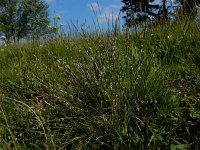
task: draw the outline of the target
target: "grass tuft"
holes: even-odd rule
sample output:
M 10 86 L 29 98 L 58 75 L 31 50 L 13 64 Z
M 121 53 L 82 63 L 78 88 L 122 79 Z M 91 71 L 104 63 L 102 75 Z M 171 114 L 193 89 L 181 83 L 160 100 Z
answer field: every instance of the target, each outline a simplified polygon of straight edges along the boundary
M 182 20 L 172 24 L 167 23 L 153 28 L 142 28 L 136 31 L 132 31 L 120 32 L 115 30 L 103 33 L 90 33 L 86 31 L 82 31 L 78 37 L 69 37 L 42 43 L 33 44 L 29 43 L 12 45 L 5 47 L 0 47 L 0 63 L 1 71 L 0 76 L 1 80 L 0 85 L 0 110 L 1 114 L 0 119 L 0 149 L 7 149 L 125 149 L 199 149 L 200 121 L 200 64 L 199 60 L 200 48 L 200 43 L 199 24 L 195 22 L 190 22 Z

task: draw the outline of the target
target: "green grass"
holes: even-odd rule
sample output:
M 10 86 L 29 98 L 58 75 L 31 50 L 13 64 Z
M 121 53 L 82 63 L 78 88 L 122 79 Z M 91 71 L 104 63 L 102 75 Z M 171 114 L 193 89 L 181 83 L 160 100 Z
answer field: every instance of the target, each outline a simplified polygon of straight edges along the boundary
M 199 24 L 192 22 L 182 21 L 171 24 L 166 24 L 152 28 L 141 29 L 136 32 L 122 32 L 115 35 L 115 32 L 97 33 L 92 34 L 85 32 L 78 38 L 74 37 L 56 41 L 51 41 L 40 44 L 34 44 L 12 45 L 0 48 L 0 76 L 1 80 L 0 85 L 0 149 L 139 149 L 167 149 L 175 150 L 192 149 L 200 149 L 200 143 L 199 137 L 200 133 L 200 37 L 198 28 Z

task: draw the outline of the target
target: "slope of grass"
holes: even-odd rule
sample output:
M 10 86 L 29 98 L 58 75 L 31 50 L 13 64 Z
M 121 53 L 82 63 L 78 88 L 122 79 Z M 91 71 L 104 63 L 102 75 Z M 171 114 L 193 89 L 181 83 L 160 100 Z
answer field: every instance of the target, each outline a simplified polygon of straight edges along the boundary
M 0 47 L 0 76 L 1 80 L 0 85 L 0 149 L 7 149 L 121 149 L 191 149 L 189 148 L 199 149 L 200 121 L 200 36 L 198 28 L 198 24 L 185 21 L 174 24 L 167 24 L 155 28 L 138 30 L 137 32 L 127 32 L 123 33 L 109 32 L 102 35 L 98 33 L 89 34 L 84 32 L 79 38 L 72 38 L 39 44 L 12 45 L 7 47 Z

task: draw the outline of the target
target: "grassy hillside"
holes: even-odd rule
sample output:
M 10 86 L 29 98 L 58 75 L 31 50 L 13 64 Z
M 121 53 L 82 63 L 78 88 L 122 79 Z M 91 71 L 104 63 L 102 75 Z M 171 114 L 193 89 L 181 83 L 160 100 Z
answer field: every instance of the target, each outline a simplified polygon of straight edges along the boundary
M 150 149 L 175 150 L 182 149 L 200 149 L 200 35 L 199 24 L 186 21 L 163 25 L 152 28 L 148 28 L 141 29 L 136 32 L 131 31 L 127 32 L 116 33 L 116 31 L 104 33 L 93 33 L 81 32 L 80 37 L 76 38 L 59 39 L 39 44 L 34 44 L 12 45 L 5 47 L 0 47 L 0 134 L 0 149 L 120 149 L 135 149 L 139 150 Z

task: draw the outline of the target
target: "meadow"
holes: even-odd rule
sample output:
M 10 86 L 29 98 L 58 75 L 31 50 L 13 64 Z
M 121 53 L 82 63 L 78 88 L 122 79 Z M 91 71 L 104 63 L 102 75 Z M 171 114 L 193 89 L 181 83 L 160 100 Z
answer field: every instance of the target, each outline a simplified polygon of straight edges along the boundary
M 171 150 L 200 149 L 200 35 L 200 24 L 196 22 L 185 20 L 181 20 L 173 23 L 167 23 L 154 27 L 148 28 L 144 25 L 141 29 L 135 30 L 120 31 L 114 28 L 106 32 L 98 32 L 77 31 L 79 37 L 69 36 L 62 38 L 52 39 L 42 43 L 29 43 L 0 46 L 0 149 L 114 149 L 118 150 L 123 149 L 152 150 L 156 149 Z

